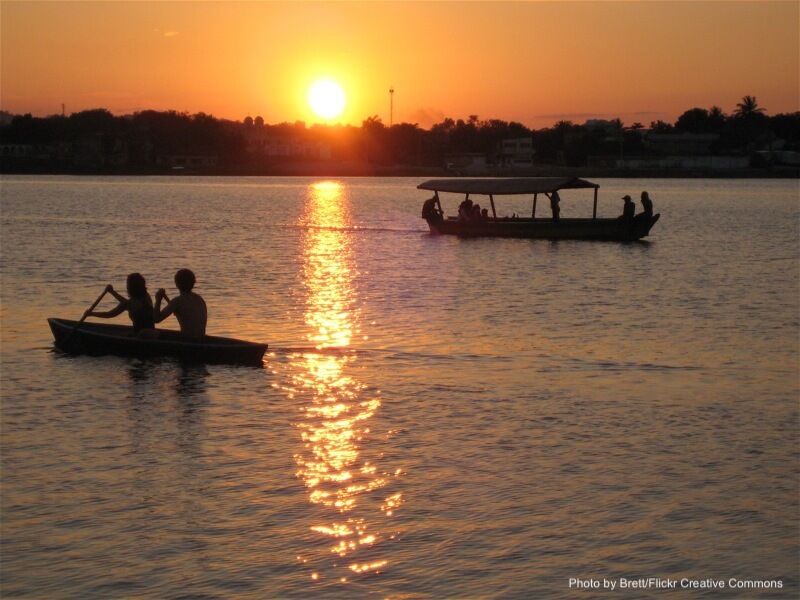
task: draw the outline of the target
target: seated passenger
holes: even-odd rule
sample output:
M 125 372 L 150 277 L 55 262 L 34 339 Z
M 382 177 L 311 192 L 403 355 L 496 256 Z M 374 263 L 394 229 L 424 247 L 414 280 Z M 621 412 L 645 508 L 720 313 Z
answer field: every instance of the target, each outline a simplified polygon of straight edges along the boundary
M 643 209 L 643 213 L 640 213 L 646 218 L 652 218 L 653 214 L 653 204 L 651 200 L 647 191 L 643 191 L 641 194 L 641 201 Z
M 481 210 L 481 219 L 485 221 L 489 219 L 488 213 L 488 209 L 485 208 Z
M 458 214 L 458 221 L 469 221 L 471 216 L 472 204 L 473 204 L 471 200 L 467 198 L 459 205 Z
M 153 309 L 153 302 L 147 290 L 145 279 L 140 273 L 130 273 L 127 278 L 126 285 L 129 299 L 116 292 L 111 284 L 106 286 L 106 291 L 116 298 L 119 303 L 117 307 L 109 311 L 101 312 L 86 311 L 84 317 L 113 318 L 125 311 L 127 311 L 131 320 L 134 332 L 138 334 L 145 330 L 154 330 Z
M 632 221 L 635 213 L 635 205 L 632 200 L 630 195 L 625 195 L 622 199 L 624 200 L 624 204 L 623 211 L 622 215 L 618 218 L 625 221 Z
M 477 222 L 481 220 L 481 208 L 479 204 L 475 203 L 472 208 L 471 215 L 471 220 Z

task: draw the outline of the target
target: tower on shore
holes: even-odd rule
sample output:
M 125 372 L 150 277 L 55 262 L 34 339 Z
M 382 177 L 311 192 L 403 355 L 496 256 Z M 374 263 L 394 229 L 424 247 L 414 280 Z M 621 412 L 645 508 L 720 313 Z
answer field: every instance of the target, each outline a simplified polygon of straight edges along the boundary
M 391 128 L 393 124 L 393 102 L 394 88 L 390 87 L 389 91 L 390 99 L 390 112 L 389 127 Z

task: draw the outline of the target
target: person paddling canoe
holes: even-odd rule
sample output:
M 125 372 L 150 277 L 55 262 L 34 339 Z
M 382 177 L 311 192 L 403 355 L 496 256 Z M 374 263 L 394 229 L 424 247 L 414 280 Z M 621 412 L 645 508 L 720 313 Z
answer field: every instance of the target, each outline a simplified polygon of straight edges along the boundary
M 153 317 L 153 302 L 147 290 L 145 278 L 139 273 L 131 273 L 127 278 L 126 285 L 129 299 L 116 292 L 111 284 L 106 286 L 106 291 L 116 298 L 119 303 L 117 307 L 109 311 L 99 312 L 89 310 L 84 313 L 84 317 L 113 318 L 125 311 L 127 311 L 132 322 L 134 331 L 137 335 L 145 330 L 149 331 L 155 328 Z
M 196 281 L 194 273 L 188 269 L 181 269 L 176 272 L 174 280 L 180 294 L 171 300 L 167 297 L 166 292 L 162 287 L 156 293 L 153 317 L 155 323 L 159 323 L 172 314 L 176 315 L 183 337 L 191 339 L 202 339 L 205 335 L 207 320 L 207 308 L 204 300 L 200 295 L 192 291 Z M 161 304 L 164 299 L 168 303 L 162 311 Z

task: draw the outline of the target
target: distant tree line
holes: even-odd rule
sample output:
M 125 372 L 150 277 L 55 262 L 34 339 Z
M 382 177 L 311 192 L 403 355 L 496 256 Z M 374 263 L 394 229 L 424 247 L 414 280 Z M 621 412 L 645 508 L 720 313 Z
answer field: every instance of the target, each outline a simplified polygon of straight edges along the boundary
M 6 172 L 31 163 L 43 169 L 161 171 L 174 166 L 175 156 L 212 156 L 214 168 L 220 172 L 255 171 L 281 163 L 319 160 L 360 162 L 375 165 L 442 166 L 449 156 L 468 153 L 484 155 L 489 163 L 501 159 L 503 139 L 531 138 L 535 164 L 582 166 L 593 156 L 644 156 L 648 154 L 647 137 L 678 133 L 712 135 L 711 154 L 748 154 L 780 141 L 782 149 L 800 151 L 800 112 L 769 116 L 753 96 L 745 96 L 728 115 L 719 107 L 687 109 L 674 123 L 655 121 L 646 126 L 637 122 L 626 126 L 621 120 L 589 121 L 581 125 L 562 120 L 547 128 L 531 129 L 518 122 L 495 119 L 481 120 L 476 114 L 464 119 L 446 118 L 426 130 L 411 122 L 388 126 L 377 116 L 368 117 L 359 127 L 347 125 L 315 125 L 308 127 L 302 122 L 268 125 L 259 117 L 235 121 L 219 119 L 205 113 L 189 114 L 180 112 L 147 110 L 119 117 L 102 108 L 65 115 L 43 116 L 0 114 L 0 165 Z

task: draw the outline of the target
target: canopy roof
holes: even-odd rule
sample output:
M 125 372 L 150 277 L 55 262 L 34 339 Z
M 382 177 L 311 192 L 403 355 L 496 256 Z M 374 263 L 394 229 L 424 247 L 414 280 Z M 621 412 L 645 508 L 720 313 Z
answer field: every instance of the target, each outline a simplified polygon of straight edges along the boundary
M 420 189 L 442 192 L 487 195 L 514 195 L 540 193 L 550 193 L 563 189 L 598 188 L 600 185 L 575 177 L 530 177 L 526 178 L 484 178 L 462 179 L 435 179 L 424 182 L 416 186 Z

